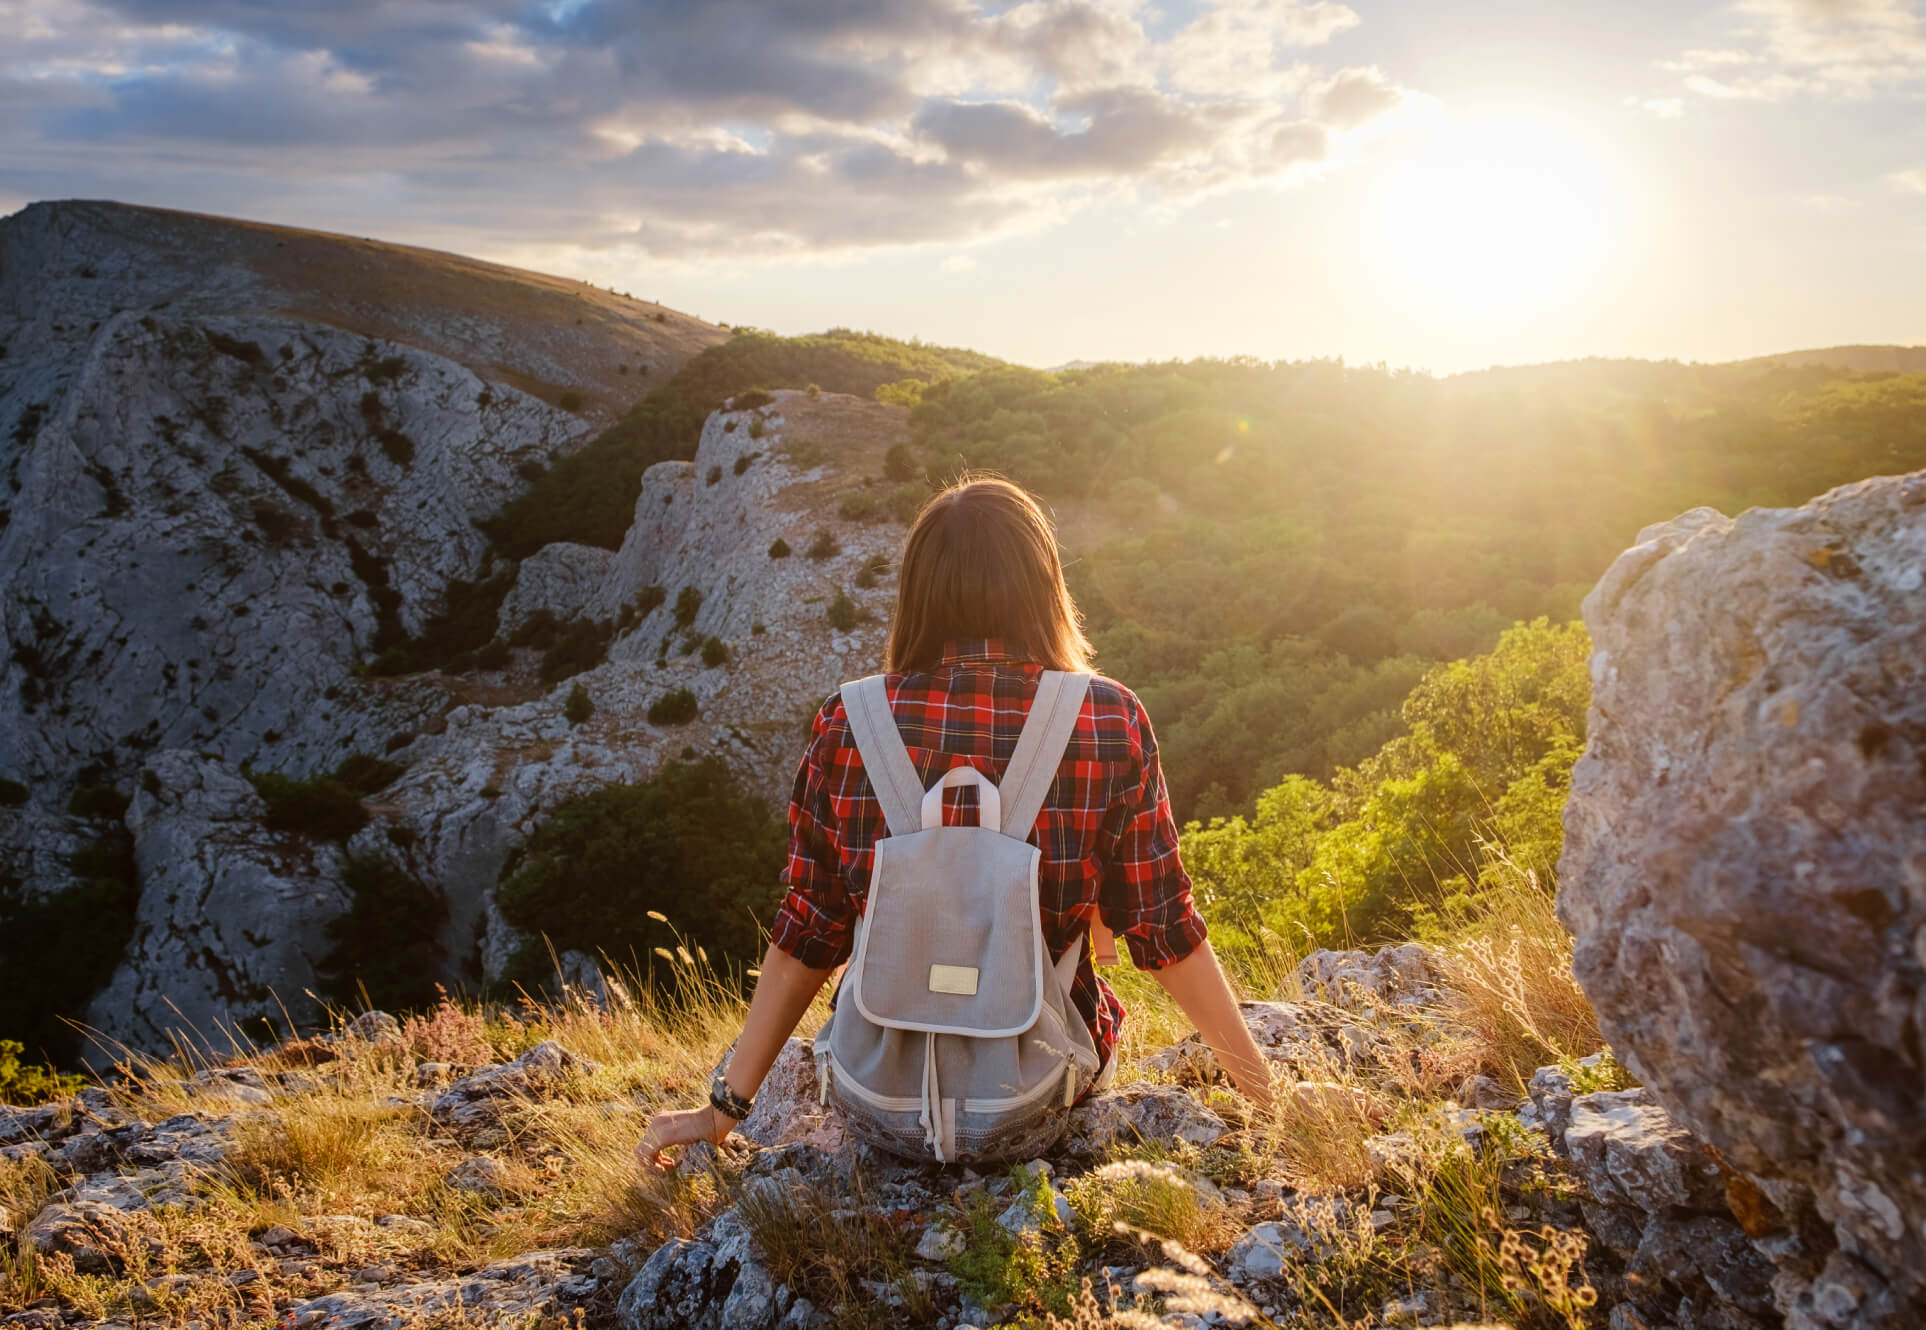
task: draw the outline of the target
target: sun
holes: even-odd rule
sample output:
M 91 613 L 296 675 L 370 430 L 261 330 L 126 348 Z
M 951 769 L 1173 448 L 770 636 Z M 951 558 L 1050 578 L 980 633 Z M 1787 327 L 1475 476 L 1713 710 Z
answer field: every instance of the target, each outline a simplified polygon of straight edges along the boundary
M 1454 322 L 1468 331 L 1493 331 L 1569 305 L 1591 289 L 1611 252 L 1619 199 L 1612 171 L 1587 136 L 1527 113 L 1482 119 L 1441 121 L 1383 174 L 1372 207 L 1371 261 L 1381 265 L 1394 304 L 1413 317 Z

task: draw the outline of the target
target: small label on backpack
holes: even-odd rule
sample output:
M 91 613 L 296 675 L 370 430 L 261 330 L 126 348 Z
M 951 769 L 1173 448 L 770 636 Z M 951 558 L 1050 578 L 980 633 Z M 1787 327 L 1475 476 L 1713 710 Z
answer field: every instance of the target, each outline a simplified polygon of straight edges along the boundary
M 939 993 L 967 996 L 975 996 L 978 990 L 979 969 L 973 967 L 933 964 L 930 968 L 929 991 Z

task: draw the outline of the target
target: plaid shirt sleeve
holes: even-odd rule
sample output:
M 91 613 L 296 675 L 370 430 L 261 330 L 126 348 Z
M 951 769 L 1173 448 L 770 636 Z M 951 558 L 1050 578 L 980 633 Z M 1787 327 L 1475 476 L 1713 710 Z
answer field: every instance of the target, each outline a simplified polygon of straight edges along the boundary
M 1178 838 L 1151 724 L 1138 699 L 1126 690 L 1133 759 L 1120 792 L 1105 813 L 1100 840 L 1105 850 L 1099 902 L 1101 920 L 1126 942 L 1133 962 L 1138 969 L 1158 970 L 1186 958 L 1206 939 L 1207 929 L 1193 902 L 1190 878 L 1181 863 Z
M 810 742 L 796 773 L 788 814 L 790 832 L 788 858 L 780 880 L 788 889 L 772 927 L 771 943 L 811 969 L 830 969 L 849 959 L 859 911 L 844 882 L 827 777 L 828 759 L 839 741 L 840 725 L 831 725 L 840 708 L 840 698 L 833 694 L 816 714 Z

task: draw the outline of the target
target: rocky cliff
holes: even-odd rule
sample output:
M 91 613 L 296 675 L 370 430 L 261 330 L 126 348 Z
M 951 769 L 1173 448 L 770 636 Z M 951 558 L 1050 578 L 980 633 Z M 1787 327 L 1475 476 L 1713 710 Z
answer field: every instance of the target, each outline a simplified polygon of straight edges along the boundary
M 1779 1267 L 1773 1290 L 1789 1325 L 1805 1330 L 1926 1324 L 1926 746 L 1926 472 L 1848 485 L 1795 510 L 1753 510 L 1735 519 L 1702 509 L 1645 532 L 1585 601 L 1595 648 L 1589 746 L 1575 770 L 1565 821 L 1561 914 L 1578 937 L 1575 967 L 1613 1044 L 1670 1109 L 1728 1160 L 1750 1230 Z
M 509 943 L 488 902 L 505 853 L 556 801 L 595 785 L 642 777 L 687 746 L 720 749 L 767 796 L 783 793 L 803 711 L 877 653 L 874 621 L 842 634 L 823 621 L 824 606 L 871 555 L 894 553 L 882 529 L 836 521 L 834 495 L 902 434 L 901 410 L 803 394 L 708 422 L 694 460 L 652 469 L 620 551 L 551 545 L 518 568 L 495 557 L 477 525 L 689 355 L 726 334 L 685 316 L 574 283 L 371 242 L 106 204 L 38 204 L 0 223 L 0 554 L 0 773 L 20 794 L 0 808 L 0 887 L 27 902 L 70 888 L 72 855 L 108 828 L 131 836 L 138 919 L 122 965 L 85 1014 L 108 1037 L 151 1048 L 184 1024 L 211 1038 L 252 1017 L 314 1014 L 308 991 L 326 922 L 341 911 L 343 854 L 407 844 L 405 865 L 447 901 L 446 978 L 473 977 Z M 607 644 L 606 662 L 563 687 L 544 683 L 527 649 L 456 676 L 391 664 L 450 608 L 450 591 L 484 578 L 513 583 L 500 613 L 504 640 L 537 616 Z M 342 848 L 261 827 L 262 806 L 241 768 L 303 777 L 331 770 L 352 754 L 383 755 L 408 767 L 361 842 Z M 683 684 L 699 699 L 700 719 L 673 731 L 646 723 L 649 702 Z M 692 624 L 642 597 L 653 586 L 702 598 Z M 560 708 L 574 683 L 594 699 L 593 719 L 571 727 Z M 729 666 L 706 666 L 687 648 L 711 635 L 729 644 Z M 834 555 L 802 557 L 819 525 L 844 527 Z M 798 550 L 785 562 L 767 552 L 780 535 Z M 875 612 L 887 589 L 854 592 Z

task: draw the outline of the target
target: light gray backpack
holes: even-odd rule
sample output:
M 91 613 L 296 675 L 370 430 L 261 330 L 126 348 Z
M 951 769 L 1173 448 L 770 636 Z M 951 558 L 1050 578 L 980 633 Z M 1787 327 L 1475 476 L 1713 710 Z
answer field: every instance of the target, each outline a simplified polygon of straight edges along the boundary
M 925 791 L 891 714 L 882 675 L 847 683 L 841 690 L 852 733 L 891 833 L 877 842 L 865 909 L 833 1017 L 815 1039 L 817 1068 L 824 1098 L 834 1097 L 855 1136 L 899 1155 L 943 1162 L 1032 1159 L 1062 1136 L 1072 1106 L 1099 1071 L 1099 1054 L 1069 994 L 1083 949 L 1082 938 L 1053 964 L 1043 936 L 1039 897 L 1040 850 L 1027 842 L 1087 693 L 1089 674 L 1045 671 L 1000 787 L 972 766 L 956 767 Z M 942 825 L 944 790 L 963 783 L 976 784 L 980 826 Z

